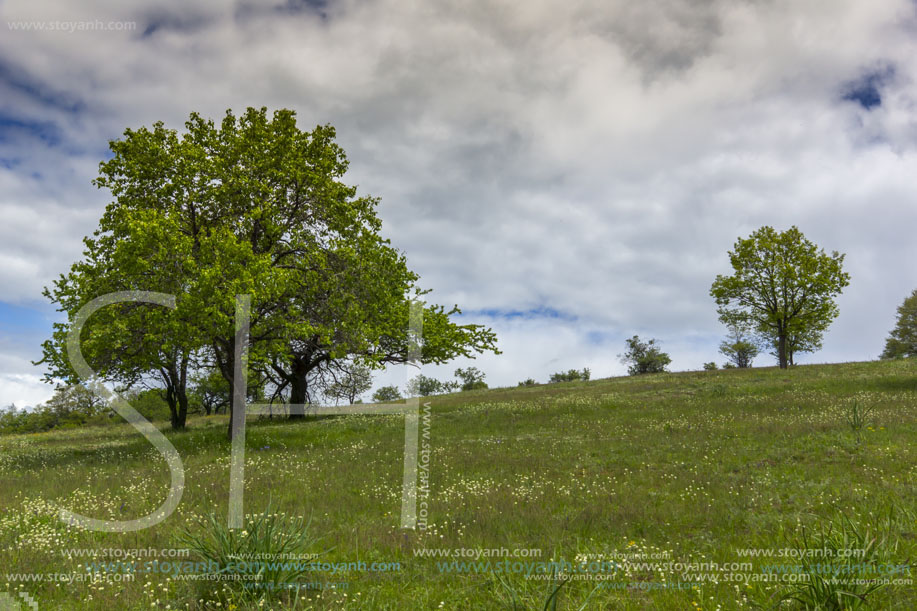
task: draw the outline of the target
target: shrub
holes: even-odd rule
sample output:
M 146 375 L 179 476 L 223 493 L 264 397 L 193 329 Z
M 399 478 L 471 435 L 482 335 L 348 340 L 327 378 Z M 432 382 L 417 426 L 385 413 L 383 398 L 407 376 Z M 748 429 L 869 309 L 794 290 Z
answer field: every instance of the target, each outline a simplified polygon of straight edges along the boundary
M 671 362 L 670 356 L 659 349 L 656 338 L 644 342 L 636 335 L 626 341 L 627 351 L 619 357 L 623 363 L 628 365 L 628 375 L 637 375 L 651 373 L 667 372 L 666 368 Z
M 585 368 L 581 371 L 571 369 L 566 372 L 561 372 L 555 373 L 550 376 L 549 383 L 553 383 L 577 381 L 589 381 L 591 373 L 588 368 Z
M 527 379 L 519 382 L 517 386 L 522 387 L 533 386 L 537 384 L 537 383 L 534 379 L 530 378 Z
M 708 363 L 704 363 L 703 368 L 704 370 L 709 371 L 717 370 L 718 368 L 717 364 L 714 362 L 706 362 Z

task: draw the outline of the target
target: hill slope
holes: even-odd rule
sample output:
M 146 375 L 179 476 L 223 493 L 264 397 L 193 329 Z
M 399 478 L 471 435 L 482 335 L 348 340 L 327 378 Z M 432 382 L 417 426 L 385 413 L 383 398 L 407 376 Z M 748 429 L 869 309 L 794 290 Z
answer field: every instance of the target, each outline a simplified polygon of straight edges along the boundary
M 659 375 L 453 394 L 429 399 L 429 499 L 426 530 L 400 530 L 405 419 L 399 415 L 347 416 L 297 422 L 250 420 L 247 434 L 245 510 L 311 517 L 310 531 L 322 539 L 312 547 L 328 565 L 313 567 L 297 579 L 314 586 L 296 595 L 273 593 L 262 608 L 237 584 L 189 581 L 186 574 L 145 572 L 149 567 L 92 566 L 91 562 L 118 560 L 134 548 L 148 549 L 146 561 L 176 553 L 180 531 L 200 532 L 199 518 L 213 512 L 225 523 L 229 484 L 229 452 L 224 417 L 194 418 L 188 432 L 166 434 L 183 457 L 187 485 L 178 511 L 156 527 L 134 533 L 90 533 L 57 520 L 61 506 L 94 517 L 122 520 L 142 516 L 162 503 L 168 488 L 168 469 L 153 447 L 126 425 L 0 439 L 0 571 L 0 592 L 28 592 L 43 609 L 207 609 L 224 608 L 479 609 L 541 608 L 554 590 L 558 609 L 734 609 L 775 602 L 781 595 L 818 595 L 815 588 L 865 591 L 869 585 L 849 583 L 851 569 L 863 579 L 899 579 L 866 596 L 867 609 L 916 608 L 917 602 L 910 569 L 878 570 L 917 559 L 917 449 L 917 363 L 902 361 Z M 838 533 L 847 533 L 847 548 L 877 538 L 859 562 L 838 556 Z M 858 433 L 848 422 L 854 405 L 872 410 Z M 60 583 L 61 575 L 86 575 L 87 566 L 101 578 Z M 826 583 L 824 567 L 849 579 L 843 587 Z M 552 580 L 552 566 L 565 568 L 569 583 Z M 807 574 L 811 587 L 797 586 Z

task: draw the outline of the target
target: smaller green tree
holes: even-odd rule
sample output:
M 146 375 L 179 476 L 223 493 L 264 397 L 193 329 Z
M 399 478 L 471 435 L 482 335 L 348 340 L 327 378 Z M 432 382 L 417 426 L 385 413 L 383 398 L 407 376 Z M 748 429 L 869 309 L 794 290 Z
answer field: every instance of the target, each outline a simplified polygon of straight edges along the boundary
M 619 357 L 624 364 L 628 365 L 628 375 L 667 372 L 666 368 L 671 362 L 670 356 L 660 350 L 657 339 L 651 339 L 645 342 L 636 335 L 626 340 L 627 351 Z
M 915 289 L 897 309 L 898 317 L 896 326 L 891 332 L 886 341 L 886 345 L 881 357 L 885 359 L 911 357 L 917 356 L 917 289 Z
M 192 380 L 190 395 L 193 403 L 198 406 L 208 415 L 218 413 L 222 410 L 228 409 L 230 397 L 228 384 L 218 369 L 212 368 L 197 372 L 192 376 Z
M 706 371 L 714 371 L 718 369 L 717 363 L 713 362 L 707 362 L 703 364 L 703 369 Z
M 747 325 L 740 319 L 727 322 L 729 330 L 726 340 L 720 344 L 719 351 L 734 365 L 738 368 L 748 368 L 752 366 L 753 359 L 759 354 L 760 350 Z
M 467 391 L 489 388 L 484 380 L 485 374 L 475 367 L 469 367 L 467 368 L 457 368 L 453 374 L 461 380 L 461 391 Z
M 527 379 L 519 382 L 518 385 L 520 387 L 534 386 L 538 383 L 533 379 L 531 378 L 527 378 Z
M 400 400 L 402 398 L 401 393 L 398 387 L 394 385 L 390 385 L 381 387 L 374 392 L 372 396 L 373 400 L 378 403 L 382 403 Z

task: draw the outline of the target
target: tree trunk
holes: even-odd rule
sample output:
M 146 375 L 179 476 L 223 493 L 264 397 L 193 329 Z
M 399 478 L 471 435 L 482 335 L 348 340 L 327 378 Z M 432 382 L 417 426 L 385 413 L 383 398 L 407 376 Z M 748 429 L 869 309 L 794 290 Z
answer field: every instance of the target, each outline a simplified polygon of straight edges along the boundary
M 787 369 L 787 341 L 786 332 L 781 329 L 778 336 L 778 351 L 779 369 Z
M 177 430 L 184 429 L 186 426 L 188 407 L 188 398 L 185 389 L 180 389 L 177 393 L 178 405 L 177 418 L 172 421 L 172 428 Z
M 188 403 L 187 390 L 187 357 L 183 357 L 179 363 L 174 363 L 161 370 L 166 387 L 166 398 L 170 412 L 170 425 L 173 430 L 180 430 L 186 427 Z
M 177 398 L 175 390 L 170 384 L 166 391 L 166 398 L 170 412 L 170 425 L 173 430 L 177 430 L 182 426 L 179 421 L 177 401 Z
M 230 337 L 227 342 L 220 341 L 213 344 L 214 355 L 217 366 L 222 376 L 227 382 L 229 386 L 229 399 L 227 407 L 227 411 L 229 415 L 229 419 L 227 431 L 227 438 L 231 441 L 233 437 L 233 412 L 235 393 L 235 337 Z
M 303 406 L 307 403 L 308 397 L 308 369 L 302 366 L 300 361 L 296 360 L 293 364 L 293 369 L 290 376 L 290 405 Z M 300 420 L 305 418 L 304 410 L 303 413 L 291 413 L 289 417 L 292 420 Z

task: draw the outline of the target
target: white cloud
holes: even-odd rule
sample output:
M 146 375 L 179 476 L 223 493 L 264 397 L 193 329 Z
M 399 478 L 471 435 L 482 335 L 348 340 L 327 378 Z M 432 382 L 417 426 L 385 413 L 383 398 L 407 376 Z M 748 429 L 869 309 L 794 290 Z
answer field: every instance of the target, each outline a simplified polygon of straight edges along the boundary
M 1 407 L 6 407 L 13 404 L 18 408 L 33 407 L 50 399 L 54 390 L 48 385 L 41 382 L 39 376 L 16 374 L 0 374 L 0 395 L 3 399 Z

